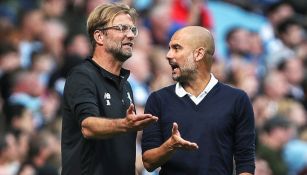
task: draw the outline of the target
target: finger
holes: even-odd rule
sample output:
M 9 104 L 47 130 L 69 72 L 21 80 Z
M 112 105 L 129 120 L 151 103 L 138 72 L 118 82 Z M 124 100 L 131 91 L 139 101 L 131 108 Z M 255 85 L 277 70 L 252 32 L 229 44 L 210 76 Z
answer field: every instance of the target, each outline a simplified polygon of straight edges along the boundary
M 155 120 L 159 119 L 157 117 L 153 116 L 150 114 L 140 114 L 142 115 L 137 115 L 133 118 L 133 122 L 134 120 L 135 122 L 144 120 L 148 118 L 154 118 Z
M 144 127 L 152 123 L 156 122 L 156 119 L 153 117 L 149 117 L 151 118 L 147 118 L 143 120 L 137 122 L 136 125 L 140 127 Z
M 127 114 L 135 114 L 134 111 L 134 104 L 133 106 L 132 102 L 127 110 Z
M 195 150 L 199 148 L 197 144 L 195 143 L 191 143 L 191 142 L 187 145 L 187 149 L 191 150 Z
M 190 150 L 194 150 L 198 149 L 198 145 L 196 143 L 187 141 L 186 140 L 182 140 L 181 144 L 182 146 L 182 148 Z
M 178 125 L 175 121 L 173 124 L 172 131 L 172 133 L 173 135 L 179 132 L 178 129 Z
M 158 117 L 156 116 L 152 116 L 152 118 L 156 121 L 158 121 Z

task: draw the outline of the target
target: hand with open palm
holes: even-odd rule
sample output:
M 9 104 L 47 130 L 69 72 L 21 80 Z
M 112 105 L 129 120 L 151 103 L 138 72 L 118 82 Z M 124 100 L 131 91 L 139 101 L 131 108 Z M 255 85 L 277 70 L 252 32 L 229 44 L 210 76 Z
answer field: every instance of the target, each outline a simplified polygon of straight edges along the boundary
M 172 136 L 170 138 L 169 147 L 173 149 L 181 149 L 190 150 L 194 150 L 198 149 L 198 145 L 196 143 L 188 141 L 182 138 L 178 129 L 178 124 L 174 122 L 173 124 L 172 131 Z
M 127 110 L 126 115 L 125 121 L 126 125 L 129 130 L 137 130 L 137 131 L 141 130 L 145 127 L 152 123 L 157 121 L 158 119 L 157 117 L 150 114 L 139 114 L 137 115 L 134 111 L 134 106 L 132 103 Z

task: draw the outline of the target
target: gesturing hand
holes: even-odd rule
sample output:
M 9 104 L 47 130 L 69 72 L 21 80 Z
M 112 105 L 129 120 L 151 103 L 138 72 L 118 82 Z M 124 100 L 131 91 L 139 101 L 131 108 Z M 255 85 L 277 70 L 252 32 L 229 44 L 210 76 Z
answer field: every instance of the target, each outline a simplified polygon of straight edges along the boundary
M 174 122 L 173 124 L 172 131 L 172 136 L 170 138 L 170 145 L 169 145 L 171 149 L 179 149 L 177 148 L 189 150 L 194 150 L 198 149 L 198 145 L 196 143 L 185 140 L 181 137 L 180 132 L 179 132 L 177 123 Z
M 125 121 L 126 125 L 129 131 L 130 130 L 141 130 L 148 125 L 152 123 L 157 121 L 158 119 L 157 117 L 150 114 L 142 114 L 136 115 L 134 111 L 134 105 L 132 104 L 131 103 L 128 109 L 127 109 Z

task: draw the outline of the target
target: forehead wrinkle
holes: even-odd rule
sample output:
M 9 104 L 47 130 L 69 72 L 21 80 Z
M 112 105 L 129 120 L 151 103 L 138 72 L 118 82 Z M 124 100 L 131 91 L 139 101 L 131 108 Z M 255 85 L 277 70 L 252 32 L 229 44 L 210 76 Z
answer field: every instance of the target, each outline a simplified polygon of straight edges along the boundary
M 132 23 L 129 22 L 126 24 L 130 25 L 132 24 L 134 27 L 134 23 L 133 19 L 129 14 L 125 13 L 121 12 L 123 13 L 117 13 L 112 19 L 111 21 L 110 19 L 109 25 L 115 25 L 122 24 L 123 19 L 124 20 L 129 19 L 127 20 L 132 22 Z M 118 22 L 119 20 L 121 23 L 116 24 L 114 24 Z
M 175 34 L 172 38 L 170 44 L 170 46 L 179 46 L 184 48 L 189 47 L 191 47 L 190 41 L 189 37 L 190 39 L 191 37 L 185 34 L 182 34 L 180 31 L 179 33 L 175 33 Z

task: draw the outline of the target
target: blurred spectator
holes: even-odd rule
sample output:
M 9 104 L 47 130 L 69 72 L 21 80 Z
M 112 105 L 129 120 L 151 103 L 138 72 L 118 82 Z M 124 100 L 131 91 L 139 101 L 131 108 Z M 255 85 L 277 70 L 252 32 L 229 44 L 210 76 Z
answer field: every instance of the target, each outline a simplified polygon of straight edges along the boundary
M 164 47 L 168 47 L 168 42 L 170 38 L 171 34 L 170 33 L 172 24 L 171 13 L 171 7 L 169 2 L 165 1 L 166 2 L 159 3 L 150 10 L 148 19 L 145 19 L 145 23 L 144 25 L 149 29 L 151 33 L 151 37 L 154 45 L 160 45 Z
M 280 106 L 279 106 L 282 101 L 286 100 L 286 95 L 288 91 L 288 83 L 282 73 L 274 70 L 273 70 L 269 72 L 268 73 L 264 80 L 263 85 L 263 92 L 259 95 L 257 96 L 253 102 L 253 104 L 255 116 L 256 125 L 259 127 L 267 120 L 271 117 L 277 114 L 280 108 Z
M 300 103 L 299 102 L 292 99 L 288 99 L 283 101 L 279 104 L 279 111 L 278 113 L 285 115 L 295 126 L 298 129 L 306 125 L 307 121 L 307 117 L 306 112 L 304 109 L 304 106 Z
M 6 72 L 8 72 L 14 70 L 19 67 L 20 67 L 20 56 L 18 50 L 12 45 L 8 43 L 1 43 L 0 46 L 0 77 Z
M 235 27 L 231 29 L 230 29 L 226 35 L 226 40 L 228 48 L 228 52 L 227 59 L 228 61 L 232 61 L 234 59 L 238 59 L 247 60 L 251 59 L 250 52 L 250 46 L 249 42 L 250 32 L 246 29 L 242 27 Z
M 67 26 L 69 35 L 71 35 L 73 36 L 80 33 L 86 34 L 86 19 L 87 15 L 86 12 L 87 4 L 88 4 L 92 1 L 82 0 L 70 0 L 65 2 L 66 4 L 66 8 L 62 17 L 61 18 Z
M 16 48 L 17 48 L 19 43 L 20 37 L 16 28 L 12 22 L 7 19 L 0 16 L 0 38 L 3 40 L 0 42 L 6 43 L 15 47 Z
M 134 53 L 133 56 L 126 61 L 124 62 L 123 67 L 131 71 L 128 80 L 130 83 L 133 90 L 133 94 L 135 102 L 135 105 L 142 107 L 144 107 L 144 106 L 149 95 L 149 91 L 148 82 L 150 80 L 151 76 L 150 63 L 148 59 L 148 54 L 145 52 L 141 50 L 134 49 Z M 141 111 L 137 111 L 138 114 Z M 134 63 L 139 63 L 137 64 Z
M 172 84 L 173 82 L 172 78 L 169 76 L 171 73 L 171 67 L 170 67 L 166 58 L 166 56 L 167 50 L 166 50 L 163 48 L 159 47 L 155 47 L 149 56 L 149 57 L 151 64 L 152 75 L 150 83 L 150 87 L 151 91 L 158 90 L 164 87 Z
M 66 6 L 67 1 L 59 0 L 41 0 L 41 4 L 40 6 L 43 12 L 44 12 L 44 16 L 48 18 L 59 18 L 63 16 Z
M 31 164 L 29 163 L 26 163 L 22 164 L 17 174 L 18 175 L 37 175 L 35 167 Z
M 23 163 L 27 160 L 28 156 L 28 153 L 30 145 L 30 141 L 31 137 L 32 137 L 37 133 L 33 132 L 34 133 L 25 132 L 22 130 L 13 130 L 15 136 L 17 140 L 18 150 L 18 160 L 22 163 Z M 35 128 L 33 127 L 32 130 L 34 131 Z M 31 125 L 33 126 L 33 124 Z
M 19 33 L 20 37 L 19 48 L 21 56 L 21 64 L 23 68 L 26 68 L 30 66 L 31 62 L 31 56 L 33 52 L 41 50 L 43 46 L 42 42 L 40 41 L 42 33 L 43 32 L 45 28 L 44 21 L 44 17 L 42 11 L 39 9 L 32 9 L 22 12 L 20 15 L 19 26 Z
M 65 53 L 63 63 L 59 65 L 58 66 L 52 73 L 48 85 L 49 88 L 53 89 L 61 95 L 63 94 L 64 86 L 66 78 L 67 75 L 71 68 L 80 63 L 87 57 L 90 56 L 90 44 L 88 39 L 86 35 L 81 33 L 79 34 L 67 36 L 65 42 L 64 41 Z
M 287 143 L 292 136 L 291 124 L 290 121 L 283 117 L 279 116 L 275 116 L 267 120 L 264 124 L 259 134 L 259 144 L 257 147 L 257 155 L 262 159 L 266 160 L 272 170 L 272 174 L 277 175 L 287 175 L 288 171 L 288 167 L 283 158 L 282 153 L 283 148 Z
M 257 77 L 261 78 L 265 75 L 266 71 L 262 42 L 258 34 L 259 33 L 249 31 L 249 30 L 243 27 L 234 27 L 229 30 L 226 35 L 226 38 L 228 53 L 226 57 L 226 67 L 227 71 L 232 79 L 231 83 L 236 84 L 236 80 L 240 77 L 245 70 L 251 73 Z M 250 69 L 246 69 L 247 65 Z M 238 69 L 242 69 L 242 72 Z
M 8 104 L 5 109 L 5 118 L 7 130 L 20 131 L 24 133 L 31 134 L 33 134 L 35 129 L 34 124 L 32 113 L 30 110 L 23 105 L 21 104 Z
M 45 87 L 40 83 L 38 75 L 32 72 L 24 70 L 19 70 L 15 72 L 14 72 L 12 76 L 12 81 L 13 83 L 11 88 L 11 94 L 8 102 L 12 104 L 21 104 L 25 106 L 33 112 L 34 119 L 36 128 L 40 128 L 43 124 L 44 123 L 43 114 L 41 110 L 42 104 L 42 99 L 40 98 L 43 94 Z
M 0 138 L 0 174 L 3 175 L 15 175 L 19 169 L 20 163 L 17 158 L 18 158 L 18 152 L 16 140 L 15 136 L 11 133 L 8 132 L 3 135 L 1 133 Z
M 257 67 L 257 74 L 259 78 L 263 78 L 265 75 L 267 71 L 265 59 L 265 51 L 263 42 L 258 32 L 251 31 L 249 37 L 249 50 L 251 57 L 252 64 L 256 65 Z
M 266 160 L 258 158 L 256 158 L 256 162 L 255 163 L 256 167 L 255 170 L 255 174 L 253 175 L 272 175 L 272 171 L 269 166 Z
M 289 59 L 296 56 L 294 55 L 298 53 L 298 50 L 300 46 L 303 42 L 305 38 L 305 33 L 300 23 L 299 23 L 293 18 L 289 18 L 280 22 L 276 28 L 278 36 L 279 37 L 281 42 L 280 47 L 268 53 L 266 60 L 267 63 L 269 68 L 275 67 L 279 64 L 285 59 Z
M 0 16 L 1 16 L 8 19 L 9 20 L 13 23 L 14 23 L 15 25 L 18 20 L 18 14 L 20 11 L 24 11 L 36 8 L 39 6 L 40 0 L 7 0 L 5 1 L 1 1 L 0 4 Z
M 204 0 L 172 0 L 171 15 L 173 23 L 174 22 L 181 27 L 189 25 L 197 25 L 205 27 L 210 30 L 213 28 L 213 21 L 210 10 L 207 8 Z
M 277 26 L 277 33 L 279 37 L 285 46 L 295 51 L 296 51 L 296 48 L 302 43 L 305 38 L 306 34 L 301 24 L 294 18 L 287 18 L 279 23 Z
M 287 18 L 288 18 L 294 15 L 294 10 L 292 6 L 288 3 L 287 2 L 282 0 L 283 1 L 276 1 L 276 2 L 269 5 L 264 9 L 265 13 L 266 18 L 267 16 L 268 22 L 264 25 L 263 25 L 260 31 L 260 35 L 264 43 L 265 48 L 267 53 L 273 52 L 277 50 L 281 47 L 281 42 L 278 38 L 276 29 L 280 22 Z
M 150 30 L 147 28 L 143 26 L 138 26 L 138 30 L 139 30 L 138 36 L 135 40 L 135 43 L 134 48 L 142 50 L 147 53 L 148 53 L 148 54 L 152 52 L 153 46 L 152 47 L 153 42 L 151 36 Z
M 50 74 L 53 70 L 55 66 L 55 63 L 53 58 L 52 55 L 46 52 L 35 52 L 32 54 L 31 61 L 30 71 L 38 75 L 40 83 L 41 83 L 45 86 L 47 86 L 49 79 Z
M 236 85 L 239 88 L 245 91 L 251 100 L 253 100 L 258 94 L 258 90 L 260 86 L 259 82 L 256 76 L 250 75 L 244 75 L 246 76 L 241 76 Z
M 29 153 L 29 159 L 28 161 L 32 163 L 36 169 L 37 171 L 37 175 L 58 175 L 59 173 L 57 168 L 56 165 L 52 164 L 52 163 L 51 159 L 55 156 L 58 162 L 59 160 L 59 152 L 57 149 L 59 148 L 59 144 L 51 133 L 47 131 L 45 131 L 40 133 L 37 137 L 33 137 L 31 141 Z
M 79 57 L 84 59 L 85 57 L 89 56 L 90 52 L 90 47 L 91 49 L 90 43 L 87 36 L 85 34 L 79 33 L 79 34 L 67 36 L 65 41 L 64 43 L 66 50 L 65 49 L 66 56 L 74 56 Z
M 282 70 L 282 72 L 289 84 L 288 98 L 289 97 L 302 103 L 304 99 L 305 96 L 302 85 L 304 78 L 304 66 L 301 60 L 297 58 L 291 58 L 281 62 L 278 67 L 281 72 Z
M 235 86 L 238 86 L 240 82 L 244 81 L 245 77 L 254 77 L 258 82 L 257 71 L 257 66 L 254 64 L 241 59 L 233 59 L 230 64 L 228 68 L 226 69 L 227 73 L 227 78 L 226 82 Z
M 67 35 L 67 29 L 65 25 L 61 20 L 55 19 L 49 19 L 44 22 L 44 30 L 42 31 L 41 40 L 43 43 L 44 51 L 48 52 L 52 55 L 55 62 L 56 63 L 60 65 L 63 61 L 63 56 L 65 51 L 64 48 L 64 41 Z
M 0 44 L 0 111 L 3 111 L 2 108 L 10 94 L 10 82 L 9 84 L 10 79 L 9 74 L 20 67 L 21 64 L 20 57 L 18 50 L 13 45 L 6 42 L 4 42 Z M 1 117 L 0 120 L 3 125 L 3 120 Z

